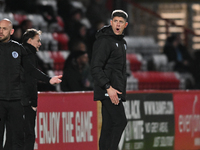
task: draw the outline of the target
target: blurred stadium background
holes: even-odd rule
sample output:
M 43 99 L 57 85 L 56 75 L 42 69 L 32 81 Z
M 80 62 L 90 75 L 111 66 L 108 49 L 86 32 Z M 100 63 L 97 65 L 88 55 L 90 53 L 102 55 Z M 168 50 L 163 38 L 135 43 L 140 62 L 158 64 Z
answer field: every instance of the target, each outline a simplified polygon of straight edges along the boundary
M 70 24 L 73 15 L 80 11 L 82 16 L 78 16 L 78 21 L 86 27 L 86 35 L 83 39 L 87 42 L 87 50 L 90 58 L 93 41 L 98 23 L 102 23 L 109 24 L 110 13 L 115 9 L 122 9 L 129 13 L 128 27 L 125 31 L 125 38 L 128 44 L 127 57 L 127 73 L 128 77 L 127 82 L 128 97 L 126 105 L 126 111 L 131 110 L 127 113 L 141 113 L 140 118 L 129 118 L 129 124 L 123 136 L 120 150 L 143 149 L 147 150 L 161 149 L 165 149 L 187 150 L 191 149 L 195 150 L 200 148 L 199 121 L 200 112 L 198 99 L 200 86 L 200 19 L 200 2 L 196 0 L 106 0 L 18 0 L 0 0 L 0 19 L 8 18 L 12 21 L 17 34 L 17 27 L 21 27 L 25 20 L 31 20 L 31 27 L 42 30 L 42 45 L 37 55 L 41 62 L 41 70 L 51 76 L 55 75 L 62 74 L 65 61 L 71 52 L 70 40 L 76 38 L 75 31 L 70 28 L 74 26 Z M 40 146 L 47 147 L 42 149 L 60 149 L 63 150 L 62 146 L 71 150 L 85 148 L 90 150 L 98 149 L 97 142 L 101 124 L 100 104 L 91 103 L 93 97 L 92 92 L 85 92 L 63 93 L 62 94 L 60 84 L 55 87 L 51 87 L 39 82 L 38 85 L 39 91 L 55 91 L 52 93 L 45 92 L 39 94 L 39 102 L 36 131 L 37 135 L 35 149 L 41 149 Z M 189 56 L 192 60 L 192 70 L 187 70 L 181 71 L 174 69 L 175 62 L 171 61 L 164 52 L 164 48 L 167 38 L 173 35 L 180 35 L 181 42 L 185 47 Z M 75 125 L 75 114 L 82 114 L 88 111 L 88 116 L 92 118 L 89 122 L 93 125 L 88 131 L 92 130 L 93 142 L 89 141 L 86 143 L 76 142 L 72 143 L 66 136 L 74 137 L 67 129 L 67 125 L 71 124 L 73 128 L 71 130 L 75 138 L 75 129 L 79 128 L 80 122 Z M 62 121 L 65 123 L 67 132 L 62 131 L 60 126 L 59 134 L 60 139 L 66 135 L 65 141 L 55 142 L 55 134 L 52 134 L 52 140 L 48 136 L 49 131 L 48 126 L 54 118 L 56 114 L 58 118 L 57 124 Z M 159 100 L 163 103 L 157 107 L 158 110 L 166 110 L 172 107 L 165 108 L 165 104 L 173 104 L 173 110 L 171 108 L 171 114 L 152 115 L 146 114 L 142 106 L 146 106 L 149 100 L 149 109 L 155 109 Z M 151 123 L 163 127 L 167 130 L 164 133 L 157 131 L 157 134 L 153 133 L 153 124 L 152 131 L 143 130 Z M 72 122 L 66 122 L 70 115 L 71 115 Z M 166 145 L 166 142 L 172 139 L 170 145 Z M 93 22 L 97 17 L 102 18 Z M 164 140 L 164 147 L 162 144 L 162 137 Z M 146 142 L 151 144 L 151 149 Z M 48 121 L 48 115 L 52 117 Z M 60 113 L 63 115 L 61 119 Z M 140 134 L 135 133 L 140 131 Z M 93 116 L 91 117 L 91 111 Z M 159 146 L 159 140 L 161 141 Z
M 160 89 L 158 90 L 173 89 L 200 89 L 198 78 L 199 71 L 198 67 L 200 63 L 199 57 L 200 41 L 199 35 L 200 33 L 200 4 L 198 1 L 164 0 L 162 2 L 158 0 L 115 0 L 117 1 L 109 0 L 96 0 L 105 9 L 97 13 L 108 14 L 114 9 L 122 9 L 128 12 L 129 16 L 129 25 L 125 32 L 128 47 L 127 54 L 127 69 L 128 79 L 127 90 Z M 90 33 L 94 27 L 87 14 L 94 0 L 41 0 L 34 0 L 30 1 L 22 0 L 17 1 L 11 0 L 0 0 L 0 19 L 8 18 L 13 22 L 14 26 L 18 26 L 26 19 L 32 20 L 32 27 L 42 30 L 42 46 L 37 54 L 46 66 L 45 71 L 51 76 L 57 74 L 62 74 L 65 59 L 69 56 L 69 41 L 71 40 L 71 36 L 66 29 L 66 20 L 70 20 L 71 11 L 78 9 L 82 11 L 80 22 L 86 26 L 87 33 Z M 194 72 L 188 71 L 180 72 L 173 69 L 175 63 L 169 60 L 163 50 L 167 37 L 173 34 L 180 34 L 181 40 L 194 62 L 195 67 L 194 68 Z M 49 89 L 42 85 L 38 87 L 40 91 L 61 91 L 59 85 L 54 89 Z M 68 11 L 69 6 L 63 10 L 66 2 L 73 10 Z M 109 16 L 103 15 L 107 21 L 105 24 L 109 24 Z M 91 52 L 92 42 L 90 44 L 87 48 L 88 52 Z M 66 15 L 62 15 L 61 12 L 66 12 Z M 63 18 L 68 15 L 70 18 Z M 63 4 L 63 9 L 59 6 Z M 90 38 L 94 35 L 90 34 Z

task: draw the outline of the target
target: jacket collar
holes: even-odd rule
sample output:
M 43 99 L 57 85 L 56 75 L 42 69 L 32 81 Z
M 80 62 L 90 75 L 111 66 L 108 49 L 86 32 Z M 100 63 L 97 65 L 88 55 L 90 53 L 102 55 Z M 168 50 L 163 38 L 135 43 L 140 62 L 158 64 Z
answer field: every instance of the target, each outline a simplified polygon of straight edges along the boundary
M 35 54 L 37 51 L 35 47 L 28 43 L 25 43 L 23 44 L 24 48 L 28 49 L 33 53 Z
M 97 31 L 96 36 L 96 38 L 99 38 L 101 36 L 111 36 L 119 40 L 123 39 L 124 38 L 124 34 L 118 35 L 115 34 L 112 29 L 111 25 L 107 25 L 109 26 L 104 26 L 104 27 Z

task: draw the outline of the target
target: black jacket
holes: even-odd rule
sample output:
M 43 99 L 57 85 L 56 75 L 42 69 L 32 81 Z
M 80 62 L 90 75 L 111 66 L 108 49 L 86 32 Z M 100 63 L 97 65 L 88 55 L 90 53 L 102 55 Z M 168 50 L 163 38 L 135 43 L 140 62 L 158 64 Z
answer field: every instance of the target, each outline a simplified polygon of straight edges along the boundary
M 22 89 L 21 85 L 22 71 L 23 69 L 29 74 L 35 78 L 37 78 L 37 79 L 45 82 L 49 82 L 50 78 L 41 72 L 32 65 L 27 54 L 27 52 L 23 47 L 23 46 L 18 43 L 14 41 L 10 40 L 9 42 L 5 43 L 0 43 L 0 100 L 14 100 L 21 99 L 22 97 Z
M 127 45 L 125 40 L 123 39 L 124 35 L 115 35 L 111 27 L 112 26 L 105 26 L 105 27 L 98 31 L 96 35 L 96 40 L 93 46 L 91 65 L 91 70 L 92 76 L 94 80 L 94 100 L 102 100 L 106 98 L 107 98 L 107 92 L 105 88 L 104 87 L 106 83 L 109 83 L 112 87 L 123 93 L 122 94 L 118 96 L 124 101 L 126 100 L 126 82 L 127 78 L 126 73 L 126 51 Z
M 23 89 L 25 93 L 23 94 L 25 94 L 23 98 L 22 99 L 22 104 L 25 106 L 30 104 L 31 106 L 36 107 L 37 107 L 37 100 L 38 96 L 37 91 L 37 79 L 36 79 L 30 75 L 26 72 L 24 70 L 24 75 L 22 79 L 23 82 L 22 83 Z M 30 44 L 26 43 L 22 46 L 26 49 L 28 57 L 29 57 L 29 59 L 34 67 L 37 67 L 37 62 L 36 51 L 37 51 L 35 47 Z
M 85 79 L 87 79 L 91 76 L 88 75 L 88 73 L 90 70 L 89 66 L 87 65 L 86 65 L 80 70 L 78 65 L 77 58 L 80 55 L 86 54 L 86 52 L 80 51 L 73 51 L 66 60 L 64 66 L 63 71 L 63 75 L 61 85 L 61 90 L 64 91 L 85 91 L 92 90 L 91 87 L 86 87 L 85 84 Z
M 82 75 L 78 68 L 78 65 L 73 62 L 75 62 L 75 58 L 72 58 L 71 53 L 69 57 L 65 62 L 65 64 L 63 70 L 63 76 L 61 84 L 61 90 L 64 91 L 83 91 L 87 89 L 84 86 L 82 79 Z

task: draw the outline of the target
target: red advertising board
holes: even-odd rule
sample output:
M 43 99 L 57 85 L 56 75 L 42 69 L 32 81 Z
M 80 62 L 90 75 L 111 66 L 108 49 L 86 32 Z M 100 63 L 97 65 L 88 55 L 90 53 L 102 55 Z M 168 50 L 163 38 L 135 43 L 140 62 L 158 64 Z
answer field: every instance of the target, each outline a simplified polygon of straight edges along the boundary
M 67 149 L 74 150 L 84 149 L 91 150 L 97 150 L 97 140 L 98 136 L 97 129 L 97 103 L 93 101 L 93 97 L 92 93 L 39 93 L 38 106 L 37 119 L 36 132 L 37 130 L 36 137 L 35 150 L 69 150 Z
M 174 149 L 177 150 L 199 150 L 200 148 L 200 93 L 198 92 L 174 92 L 173 96 L 175 111 L 175 138 Z
M 127 106 L 126 111 L 127 115 L 140 113 L 140 120 L 138 118 L 128 121 L 132 123 L 143 121 L 141 139 L 138 141 L 137 135 L 134 130 L 136 126 L 127 125 L 128 131 L 134 131 L 133 133 L 123 135 L 120 146 L 120 150 L 150 150 L 149 145 L 155 149 L 172 150 L 200 150 L 200 91 L 153 91 L 131 91 L 127 92 L 128 99 L 125 106 Z M 101 120 L 100 103 L 94 102 L 93 99 L 93 92 L 85 92 L 81 93 L 76 92 L 72 93 L 39 93 L 36 132 L 36 139 L 35 150 L 77 150 L 81 149 L 86 150 L 98 150 L 98 138 L 100 130 Z M 161 125 L 165 124 L 165 126 L 160 126 L 159 130 L 155 130 L 160 132 L 153 132 L 155 126 L 151 126 L 151 130 L 147 130 L 148 124 L 154 124 Z M 158 114 L 155 112 L 166 112 L 170 108 L 174 108 L 172 110 L 171 116 L 164 114 Z M 161 147 L 156 147 L 154 140 L 161 137 L 160 143 L 165 143 L 158 145 Z M 168 137 L 173 137 L 173 141 L 170 145 L 166 146 L 168 142 Z M 146 114 L 146 108 L 151 109 L 155 114 Z M 169 104 L 174 107 L 170 107 L 163 104 Z M 125 141 L 131 137 L 133 140 Z M 158 136 L 155 138 L 149 137 L 151 136 Z M 141 147 L 137 147 L 139 143 Z M 160 130 L 165 129 L 167 130 Z

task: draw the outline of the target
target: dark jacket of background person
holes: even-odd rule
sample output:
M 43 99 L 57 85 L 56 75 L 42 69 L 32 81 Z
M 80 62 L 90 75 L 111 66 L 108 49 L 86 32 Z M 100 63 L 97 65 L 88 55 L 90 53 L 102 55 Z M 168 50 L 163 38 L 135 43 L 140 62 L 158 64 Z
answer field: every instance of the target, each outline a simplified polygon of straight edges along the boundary
M 78 58 L 86 54 L 88 54 L 84 51 L 75 51 L 70 54 L 68 59 L 65 62 L 64 68 L 63 71 L 63 76 L 61 86 L 61 90 L 64 91 L 81 91 L 92 90 L 90 86 L 87 87 L 85 84 L 84 77 L 85 79 L 84 73 L 85 75 L 85 70 L 84 70 L 87 64 L 83 65 L 80 69 L 80 67 L 77 61 Z
M 29 105 L 34 106 L 32 107 L 37 107 L 37 97 L 38 99 L 37 90 L 37 79 L 34 78 L 26 72 L 24 72 L 24 74 L 23 87 L 26 94 L 24 99 L 22 99 L 22 103 L 24 106 Z M 36 52 L 36 48 L 30 44 L 26 43 L 24 44 L 23 45 L 23 46 L 26 50 L 28 54 L 29 59 L 34 67 L 37 67 L 38 62 L 37 64 Z
M 92 25 L 92 26 L 96 26 L 97 25 L 99 21 L 107 22 L 108 21 L 110 17 L 110 13 L 107 9 L 105 3 L 107 1 L 101 0 L 91 0 L 90 4 L 87 9 L 86 14 L 86 16 L 89 20 Z
M 91 65 L 91 70 L 92 76 L 94 80 L 94 100 L 101 100 L 106 99 L 105 93 L 106 94 L 107 93 L 106 89 L 104 87 L 106 83 L 109 83 L 113 88 L 118 90 L 119 91 L 123 94 L 118 96 L 125 101 L 126 93 L 126 82 L 127 78 L 126 73 L 126 49 L 127 45 L 124 39 L 123 40 L 124 35 L 115 35 L 111 27 L 112 26 L 105 26 L 105 27 L 98 31 L 96 35 L 97 40 L 95 42 L 93 47 Z
M 0 43 L 0 61 L 1 59 L 0 68 L 0 99 L 9 100 L 21 99 L 22 95 L 21 88 L 20 79 L 22 75 L 22 65 L 26 72 L 28 73 L 40 80 L 48 83 L 50 79 L 51 78 L 43 74 L 38 70 L 30 63 L 29 58 L 25 49 L 18 43 L 14 41 L 10 40 L 9 42 L 5 43 Z
M 173 62 L 175 63 L 174 68 L 174 70 L 181 72 L 192 72 L 193 59 L 190 56 L 190 55 L 187 50 L 185 46 L 182 45 L 179 41 L 178 37 L 176 36 L 172 36 L 168 37 L 165 45 L 164 46 L 163 50 L 164 54 L 166 54 L 167 57 L 169 62 Z

